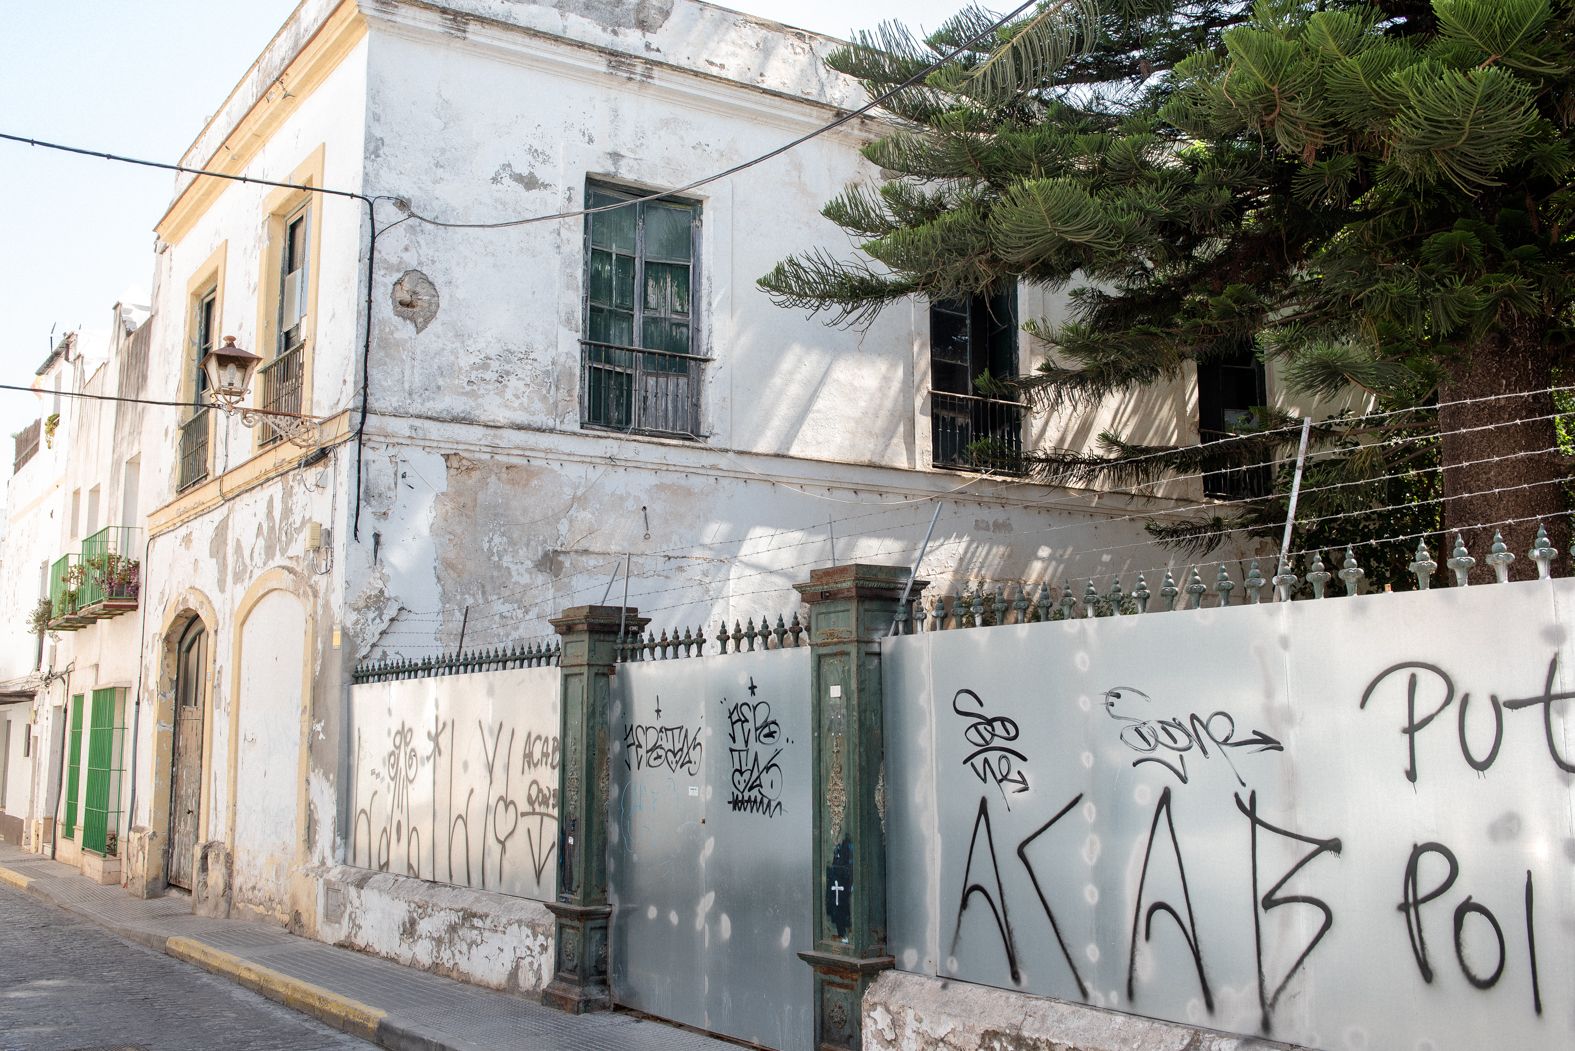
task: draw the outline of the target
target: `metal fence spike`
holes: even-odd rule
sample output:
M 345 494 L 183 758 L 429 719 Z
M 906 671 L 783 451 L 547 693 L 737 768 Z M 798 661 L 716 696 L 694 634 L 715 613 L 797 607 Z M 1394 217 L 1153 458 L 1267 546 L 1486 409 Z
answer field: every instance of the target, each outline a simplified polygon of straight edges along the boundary
M 1051 621 L 1052 608 L 1050 588 L 1047 581 L 1041 581 L 1035 603 L 1040 623 Z
M 747 644 L 747 652 L 754 652 L 756 639 L 756 629 L 754 620 L 751 616 L 747 621 L 745 632 L 745 637 Z
M 1108 598 L 1111 607 L 1110 616 L 1121 616 L 1124 612 L 1123 607 L 1126 601 L 1126 597 L 1121 584 L 1119 576 L 1113 578 L 1111 589 Z
M 975 584 L 972 603 L 970 607 L 972 618 L 972 626 L 977 627 L 984 626 L 983 616 L 985 608 L 985 587 L 983 581 L 977 581 Z
M 1219 567 L 1214 589 L 1220 596 L 1220 606 L 1227 608 L 1230 604 L 1230 596 L 1236 585 L 1229 574 L 1223 561 Z
M 1249 570 L 1243 582 L 1243 587 L 1248 597 L 1248 604 L 1260 604 L 1262 600 L 1262 590 L 1269 585 L 1262 575 L 1259 560 L 1253 560 L 1250 564 Z
M 929 618 L 924 599 L 922 597 L 914 601 L 914 634 L 923 634 L 927 629 L 926 624 Z
M 1091 577 L 1086 584 L 1083 597 L 1083 614 L 1085 618 L 1091 618 L 1098 614 L 1099 597 L 1093 580 Z
M 1076 600 L 1072 593 L 1070 583 L 1066 582 L 1062 585 L 1059 603 L 1059 607 L 1062 620 L 1069 620 L 1073 618 L 1076 604 Z
M 729 638 L 727 627 L 724 620 L 720 625 L 719 632 L 716 638 L 719 644 L 719 654 L 726 654 Z
M 1469 586 L 1469 571 L 1476 566 L 1476 559 L 1469 555 L 1461 534 L 1457 531 L 1451 558 L 1446 561 L 1446 565 L 1454 572 L 1457 586 L 1464 587 Z
M 776 648 L 779 650 L 784 647 L 784 640 L 787 634 L 787 628 L 783 616 L 779 613 L 773 633 L 776 641 Z
M 803 633 L 804 629 L 803 625 L 799 623 L 797 612 L 793 613 L 793 622 L 788 625 L 788 634 L 793 636 L 793 648 L 797 649 L 799 645 L 799 635 Z
M 1424 538 L 1419 541 L 1414 559 L 1407 568 L 1416 576 L 1419 591 L 1430 590 L 1431 580 L 1438 567 L 1437 563 L 1432 558 Z
M 735 623 L 731 637 L 733 642 L 733 651 L 735 654 L 743 652 L 742 643 L 744 636 L 743 630 L 740 622 L 735 617 Z
M 1144 575 L 1139 573 L 1136 580 L 1136 584 L 1133 591 L 1133 598 L 1136 604 L 1138 614 L 1146 613 L 1151 597 Z
M 1353 597 L 1359 594 L 1362 581 L 1366 574 L 1355 559 L 1353 546 L 1348 545 L 1345 559 L 1338 574 L 1344 583 L 1347 596 Z
M 1005 617 L 1008 606 L 1006 600 L 1003 586 L 997 585 L 994 591 L 992 611 L 995 625 L 1001 625 L 1006 623 Z
M 1189 581 L 1185 588 L 1187 596 L 1186 609 L 1193 610 L 1201 608 L 1202 600 L 1208 589 L 1196 567 L 1192 567 Z
M 1326 569 L 1319 552 L 1311 552 L 1311 564 L 1305 578 L 1313 589 L 1315 599 L 1321 599 L 1325 597 L 1325 589 L 1333 575 Z
M 1167 568 L 1160 592 L 1162 599 L 1165 603 L 1165 611 L 1170 612 L 1175 610 L 1177 601 L 1180 591 L 1176 584 L 1172 572 Z
M 1015 623 L 1021 624 L 1029 621 L 1028 613 L 1030 606 L 1030 602 L 1028 598 L 1027 585 L 1025 581 L 1019 581 L 1017 585 L 1017 596 L 1013 603 Z
M 1528 557 L 1537 563 L 1538 579 L 1549 579 L 1551 575 L 1551 564 L 1557 557 L 1557 551 L 1551 544 L 1544 526 L 1539 522 L 1537 533 L 1532 548 L 1528 553 Z
M 1293 591 L 1299 580 L 1298 576 L 1294 573 L 1290 560 L 1281 560 L 1279 570 L 1272 579 L 1271 582 L 1275 588 L 1277 601 L 1282 602 L 1292 601 Z
M 1516 559 L 1516 555 L 1509 550 L 1502 537 L 1501 532 L 1495 530 L 1493 541 L 1486 561 L 1493 569 L 1497 583 L 1507 583 L 1509 578 L 1509 566 Z

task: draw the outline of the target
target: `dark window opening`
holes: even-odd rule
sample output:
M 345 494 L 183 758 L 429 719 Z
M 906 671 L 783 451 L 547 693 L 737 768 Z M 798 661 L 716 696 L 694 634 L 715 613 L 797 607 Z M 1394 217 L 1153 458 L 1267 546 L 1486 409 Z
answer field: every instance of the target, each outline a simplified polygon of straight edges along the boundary
M 936 301 L 930 307 L 932 463 L 936 466 L 1018 470 L 1017 458 L 1022 452 L 1023 405 L 1016 400 L 980 391 L 980 380 L 986 376 L 999 381 L 1018 376 L 1017 334 L 1018 326 L 1014 291 L 991 295 L 976 295 L 967 299 Z
M 1252 349 L 1245 348 L 1234 356 L 1215 359 L 1198 364 L 1199 437 L 1201 442 L 1209 443 L 1233 436 L 1253 424 L 1256 410 L 1266 404 L 1267 397 L 1265 369 Z M 1270 491 L 1272 476 L 1271 467 L 1261 465 L 1231 468 L 1206 473 L 1203 478 L 1204 494 L 1209 497 L 1236 500 L 1264 496 Z

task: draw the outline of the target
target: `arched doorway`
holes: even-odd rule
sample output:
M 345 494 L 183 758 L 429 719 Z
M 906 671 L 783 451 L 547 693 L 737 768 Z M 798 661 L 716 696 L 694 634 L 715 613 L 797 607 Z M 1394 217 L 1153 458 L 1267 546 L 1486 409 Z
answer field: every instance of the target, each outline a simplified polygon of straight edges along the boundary
M 193 617 L 183 631 L 177 644 L 170 803 L 169 842 L 166 870 L 168 884 L 191 891 L 193 882 L 194 852 L 198 841 L 201 791 L 204 715 L 207 705 L 209 637 L 201 619 Z

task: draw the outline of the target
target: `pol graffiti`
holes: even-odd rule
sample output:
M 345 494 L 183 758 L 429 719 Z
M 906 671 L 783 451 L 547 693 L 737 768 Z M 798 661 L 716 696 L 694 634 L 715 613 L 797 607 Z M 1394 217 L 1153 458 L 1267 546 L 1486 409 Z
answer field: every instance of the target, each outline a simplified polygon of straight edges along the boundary
M 1383 977 L 1400 996 L 1408 984 L 1492 998 L 1493 1010 L 1549 1019 L 1548 992 L 1569 987 L 1570 965 L 1547 901 L 1564 902 L 1569 844 L 1553 857 L 1520 825 L 1536 816 L 1495 817 L 1520 783 L 1540 759 L 1542 826 L 1568 829 L 1571 764 L 1565 743 L 1564 710 L 1575 693 L 1560 690 L 1557 654 L 1515 684 L 1490 684 L 1475 696 L 1441 665 L 1409 660 L 1384 667 L 1354 689 L 1270 733 L 1262 704 L 1172 703 L 1131 685 L 1111 686 L 1076 721 L 1044 716 L 1036 738 L 1023 701 L 960 688 L 938 718 L 938 732 L 954 735 L 946 751 L 977 784 L 976 806 L 950 809 L 941 888 L 942 945 L 947 974 L 1009 985 L 1126 1010 L 1298 1040 L 1308 1037 L 1307 991 L 1383 959 L 1395 963 Z M 1339 1027 L 1339 1006 L 1325 1007 L 1316 1025 Z M 1181 994 L 1200 1007 L 1201 1017 L 1179 1017 Z M 1251 1022 L 1240 1011 L 1242 990 L 1252 997 Z M 1489 792 L 1494 803 L 1473 809 L 1473 795 Z

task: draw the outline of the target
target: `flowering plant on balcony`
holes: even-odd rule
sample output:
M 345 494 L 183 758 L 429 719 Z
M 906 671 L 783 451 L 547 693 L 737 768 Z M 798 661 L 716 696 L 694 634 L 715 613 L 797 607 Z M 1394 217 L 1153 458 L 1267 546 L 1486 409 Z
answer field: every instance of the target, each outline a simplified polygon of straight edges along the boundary
M 42 597 L 35 606 L 28 618 L 28 633 L 33 634 L 42 634 L 48 630 L 49 621 L 52 613 L 52 606 L 50 600 Z
M 137 599 L 140 589 L 140 561 L 114 552 L 106 552 L 88 557 L 83 564 L 107 599 Z

